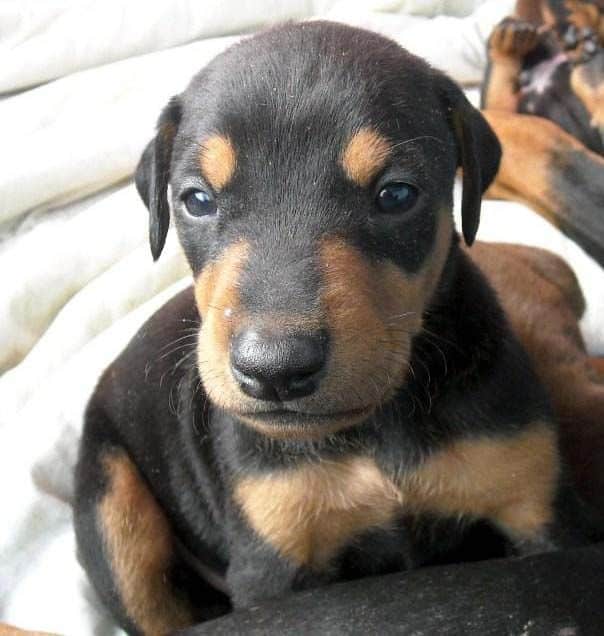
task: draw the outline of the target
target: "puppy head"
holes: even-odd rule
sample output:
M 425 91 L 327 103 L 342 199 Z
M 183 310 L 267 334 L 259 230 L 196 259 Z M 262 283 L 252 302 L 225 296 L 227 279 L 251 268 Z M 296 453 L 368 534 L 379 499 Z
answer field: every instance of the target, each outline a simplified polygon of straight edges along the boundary
M 413 337 L 421 330 L 423 313 L 435 291 L 452 246 L 452 187 L 457 166 L 463 168 L 463 235 L 471 244 L 478 226 L 481 195 L 496 173 L 500 152 L 497 140 L 484 120 L 451 81 L 382 36 L 346 26 L 317 22 L 285 25 L 241 42 L 213 60 L 165 110 L 160 118 L 157 137 L 148 145 L 137 170 L 136 185 L 150 211 L 150 240 L 154 258 L 161 252 L 169 221 L 168 182 L 171 186 L 173 219 L 194 275 L 196 300 L 202 319 L 198 350 L 198 366 L 205 389 L 214 403 L 263 433 L 277 437 L 318 437 L 365 420 L 405 383 Z

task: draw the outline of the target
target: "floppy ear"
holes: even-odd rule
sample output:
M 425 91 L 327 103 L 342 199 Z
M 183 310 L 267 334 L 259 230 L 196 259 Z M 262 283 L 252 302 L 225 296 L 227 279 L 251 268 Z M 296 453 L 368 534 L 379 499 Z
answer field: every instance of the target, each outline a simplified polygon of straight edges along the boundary
M 501 146 L 494 132 L 479 111 L 471 105 L 461 90 L 454 83 L 449 81 L 446 92 L 451 126 L 455 135 L 458 152 L 458 164 L 463 170 L 462 213 L 462 232 L 467 246 L 472 244 L 479 226 L 481 199 L 483 194 L 497 174 L 501 155 Z
M 158 121 L 156 137 L 148 143 L 138 164 L 135 174 L 135 183 L 138 192 L 149 211 L 149 237 L 152 255 L 154 260 L 158 259 L 164 246 L 169 225 L 169 207 L 167 195 L 167 189 L 170 177 L 170 168 L 173 143 L 182 116 L 182 107 L 178 97 L 173 97 L 163 110 Z

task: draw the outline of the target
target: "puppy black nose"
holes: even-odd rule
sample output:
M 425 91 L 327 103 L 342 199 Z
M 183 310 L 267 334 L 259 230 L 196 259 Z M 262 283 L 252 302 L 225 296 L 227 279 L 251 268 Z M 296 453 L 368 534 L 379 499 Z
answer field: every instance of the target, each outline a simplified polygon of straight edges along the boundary
M 251 328 L 235 336 L 231 344 L 230 361 L 233 375 L 243 392 L 257 399 L 271 401 L 286 401 L 306 396 L 314 392 L 318 384 L 319 377 L 326 360 L 327 338 L 323 332 L 315 335 L 299 334 L 283 335 L 265 334 Z

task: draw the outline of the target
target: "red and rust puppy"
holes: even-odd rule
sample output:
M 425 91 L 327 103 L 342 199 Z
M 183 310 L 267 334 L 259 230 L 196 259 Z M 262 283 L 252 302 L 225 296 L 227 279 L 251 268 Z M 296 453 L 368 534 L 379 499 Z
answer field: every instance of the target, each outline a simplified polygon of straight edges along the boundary
M 442 561 L 465 553 L 468 532 L 482 556 L 502 547 L 497 535 L 519 554 L 534 552 L 581 540 L 565 520 L 575 504 L 562 479 L 557 443 L 547 398 L 485 278 L 460 249 L 452 220 L 452 188 L 457 167 L 463 170 L 463 237 L 472 244 L 478 225 L 481 195 L 496 173 L 501 149 L 489 126 L 450 80 L 382 36 L 345 26 L 319 22 L 278 27 L 234 46 L 211 62 L 161 114 L 156 138 L 146 147 L 135 180 L 150 213 L 150 240 L 155 259 L 161 254 L 171 213 L 196 282 L 152 317 L 103 376 L 89 405 L 77 472 L 75 519 L 80 558 L 97 590 L 122 625 L 132 633 L 159 634 L 228 610 L 325 582 Z
M 482 109 L 504 148 L 501 169 L 486 196 L 525 202 L 580 245 L 585 251 L 604 267 L 604 216 L 601 211 L 604 198 L 604 5 L 598 0 L 518 0 L 514 15 L 502 21 L 494 30 L 488 42 L 488 64 L 482 90 Z
M 488 64 L 483 85 L 482 106 L 539 116 L 551 120 L 591 150 L 601 155 L 604 151 L 604 6 L 589 0 L 545 0 L 526 2 L 518 1 L 514 15 L 504 20 L 493 30 L 488 43 Z

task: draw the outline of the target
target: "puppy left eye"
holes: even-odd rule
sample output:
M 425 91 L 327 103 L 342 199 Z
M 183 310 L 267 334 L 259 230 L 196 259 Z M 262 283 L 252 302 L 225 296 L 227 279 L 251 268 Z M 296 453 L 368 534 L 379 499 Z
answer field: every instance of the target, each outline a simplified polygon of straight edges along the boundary
M 382 212 L 389 214 L 393 214 L 405 212 L 412 208 L 416 203 L 418 196 L 418 189 L 413 185 L 402 182 L 393 182 L 385 185 L 378 193 L 376 202 Z
M 194 189 L 187 192 L 183 197 L 184 204 L 189 214 L 195 217 L 201 217 L 215 214 L 217 210 L 216 202 L 211 194 L 203 190 Z

